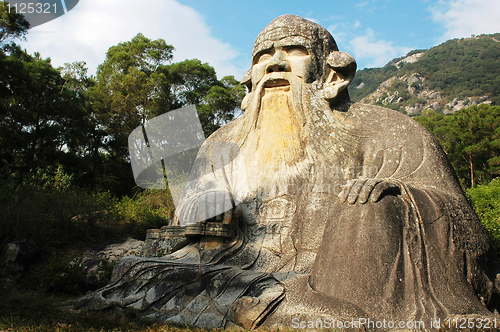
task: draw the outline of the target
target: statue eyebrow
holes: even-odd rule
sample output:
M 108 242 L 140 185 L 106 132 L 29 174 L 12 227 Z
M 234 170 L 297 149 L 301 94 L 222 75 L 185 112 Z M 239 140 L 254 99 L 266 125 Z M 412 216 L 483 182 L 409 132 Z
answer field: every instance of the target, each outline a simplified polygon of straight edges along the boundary
M 262 55 L 266 53 L 274 53 L 274 45 L 272 45 L 272 46 L 266 49 L 259 51 L 253 58 L 252 62 L 255 64 L 256 60 Z
M 296 48 L 305 51 L 305 53 L 310 54 L 309 49 L 305 46 L 291 43 L 288 45 L 281 45 L 281 46 L 286 52 L 289 50 Z M 270 47 L 260 51 L 254 56 L 253 61 L 254 62 L 262 55 L 268 53 L 270 54 L 274 53 L 275 46 L 274 45 L 270 46 Z
M 293 49 L 300 49 L 304 51 L 308 54 L 310 53 L 306 46 L 300 45 L 295 45 L 291 44 L 289 45 L 284 45 L 282 46 L 285 51 L 287 51 Z

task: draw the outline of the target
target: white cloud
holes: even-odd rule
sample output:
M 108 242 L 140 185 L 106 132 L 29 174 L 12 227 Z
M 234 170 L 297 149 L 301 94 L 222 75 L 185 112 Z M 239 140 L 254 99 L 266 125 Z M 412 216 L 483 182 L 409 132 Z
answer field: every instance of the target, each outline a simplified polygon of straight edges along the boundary
M 364 10 L 362 9 L 369 4 L 369 1 L 363 1 L 365 2 L 358 3 L 354 5 L 354 8 L 356 8 L 360 10 Z
M 219 76 L 234 75 L 238 78 L 243 76 L 246 70 L 233 64 L 238 54 L 231 46 L 211 36 L 210 28 L 205 24 L 202 16 L 193 9 L 174 0 L 143 0 L 139 2 L 132 0 L 80 0 L 77 6 L 66 14 L 59 18 L 32 29 L 28 32 L 27 41 L 21 44 L 30 53 L 39 52 L 43 58 L 50 57 L 54 66 L 62 66 L 65 62 L 86 61 L 89 68 L 89 74 L 94 74 L 97 66 L 103 62 L 108 48 L 122 42 L 129 41 L 136 35 L 140 33 L 152 40 L 161 38 L 175 47 L 173 60 L 177 62 L 186 59 L 198 58 L 203 62 L 207 62 L 216 69 Z
M 384 65 L 394 58 L 404 55 L 409 52 L 412 48 L 398 46 L 394 46 L 392 42 L 380 39 L 381 40 L 376 40 L 375 34 L 372 29 L 367 29 L 366 35 L 353 38 L 349 43 L 354 57 L 359 63 L 367 63 L 367 65 L 359 68 L 361 69 L 365 67 L 380 67 Z
M 337 44 L 347 42 L 348 39 L 349 41 L 349 34 L 350 30 L 351 30 L 347 24 L 340 22 L 334 24 L 329 26 L 327 29 L 332 35 L 337 43 Z
M 364 34 L 360 28 L 364 25 L 360 21 L 356 20 L 354 24 L 350 23 L 338 22 L 329 26 L 327 30 L 331 32 L 338 45 L 340 51 L 344 51 L 350 53 L 356 60 L 359 69 L 378 67 L 385 65 L 392 59 L 405 55 L 413 49 L 407 47 L 399 46 L 395 46 L 392 41 L 388 41 L 381 39 L 377 39 L 375 32 L 371 28 L 367 28 Z
M 451 1 L 441 1 L 438 5 L 431 8 L 433 20 L 444 25 L 446 29 L 446 33 L 442 36 L 442 40 L 454 38 L 469 37 L 473 34 L 494 33 L 500 32 L 500 2 L 497 0 L 453 0 Z

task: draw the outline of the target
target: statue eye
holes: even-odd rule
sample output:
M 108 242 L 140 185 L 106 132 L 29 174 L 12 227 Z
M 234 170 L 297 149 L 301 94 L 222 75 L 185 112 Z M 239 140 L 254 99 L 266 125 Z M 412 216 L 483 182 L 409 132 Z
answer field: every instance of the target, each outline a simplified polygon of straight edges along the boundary
M 286 53 L 287 51 L 288 56 L 306 56 L 309 54 L 306 48 L 301 46 L 292 46 L 286 48 Z
M 257 57 L 255 63 L 260 63 L 268 61 L 272 58 L 272 54 L 269 52 L 262 52 L 264 53 L 260 53 Z

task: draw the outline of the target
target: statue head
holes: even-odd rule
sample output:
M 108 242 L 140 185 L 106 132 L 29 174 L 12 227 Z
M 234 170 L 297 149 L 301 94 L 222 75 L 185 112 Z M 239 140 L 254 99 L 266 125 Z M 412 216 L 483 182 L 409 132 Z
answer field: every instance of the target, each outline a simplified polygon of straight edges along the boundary
M 356 69 L 356 62 L 349 54 L 339 51 L 332 35 L 325 29 L 317 24 L 294 15 L 283 15 L 272 21 L 258 36 L 255 42 L 252 57 L 252 67 L 245 75 L 242 81 L 248 88 L 249 94 L 257 89 L 260 83 L 266 87 L 300 83 L 313 84 L 316 88 L 322 91 L 323 98 L 332 104 L 336 101 L 348 99 L 347 92 L 347 87 L 353 79 Z M 246 100 L 242 104 L 242 109 L 246 108 Z
M 246 167 L 251 170 L 248 180 L 249 187 L 261 192 L 264 184 L 271 185 L 306 172 L 308 162 L 314 158 L 304 156 L 308 154 L 321 153 L 315 148 L 308 148 L 313 136 L 319 132 L 315 127 L 319 125 L 312 114 L 335 109 L 339 111 L 347 110 L 349 103 L 347 87 L 354 76 L 356 64 L 353 58 L 347 53 L 339 52 L 335 41 L 329 32 L 317 24 L 293 15 L 284 15 L 273 20 L 256 38 L 252 56 L 252 67 L 245 75 L 241 82 L 247 86 L 248 92 L 242 102 L 241 109 L 245 111 L 237 143 L 240 147 L 245 160 Z

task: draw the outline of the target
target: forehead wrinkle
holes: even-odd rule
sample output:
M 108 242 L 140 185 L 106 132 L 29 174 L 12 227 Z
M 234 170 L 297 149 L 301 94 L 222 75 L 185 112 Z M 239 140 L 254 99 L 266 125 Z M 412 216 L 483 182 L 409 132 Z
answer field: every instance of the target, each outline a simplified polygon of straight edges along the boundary
M 253 55 L 252 60 L 260 53 L 272 49 L 275 45 L 276 42 L 279 42 L 279 45 L 283 47 L 296 46 L 302 46 L 306 48 L 310 54 L 312 51 L 312 47 L 313 41 L 310 39 L 302 35 L 295 34 L 291 35 L 281 36 L 280 38 L 270 39 L 264 39 L 257 44 L 257 41 L 254 47 Z

